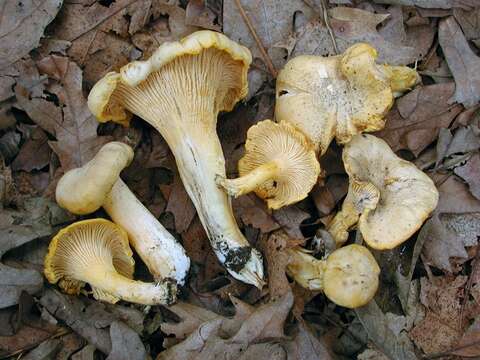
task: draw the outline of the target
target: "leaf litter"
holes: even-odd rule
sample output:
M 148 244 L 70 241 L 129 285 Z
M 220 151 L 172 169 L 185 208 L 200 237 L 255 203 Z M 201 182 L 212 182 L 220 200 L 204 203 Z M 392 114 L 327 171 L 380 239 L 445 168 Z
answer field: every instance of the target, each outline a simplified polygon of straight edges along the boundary
M 210 359 L 215 357 L 293 359 L 332 359 L 346 356 L 362 359 L 479 356 L 480 263 L 478 259 L 480 230 L 480 77 L 480 8 L 476 1 L 384 0 L 366 1 L 149 0 L 9 1 L 0 7 L 0 217 L 0 287 L 0 319 L 6 325 L 0 332 L 0 355 L 36 359 L 144 359 Z M 368 42 L 378 50 L 380 62 L 418 67 L 423 82 L 397 100 L 387 116 L 386 127 L 378 133 L 401 157 L 414 162 L 433 178 L 440 192 L 439 206 L 423 226 L 402 248 L 384 252 L 378 259 L 384 269 L 380 293 L 370 304 L 354 311 L 335 306 L 320 293 L 299 288 L 284 272 L 289 260 L 286 250 L 301 244 L 319 257 L 329 248 L 324 226 L 338 209 L 349 185 L 341 161 L 341 147 L 333 145 L 322 160 L 325 177 L 305 201 L 272 213 L 254 194 L 232 200 L 235 217 L 249 241 L 264 253 L 268 284 L 261 292 L 231 278 L 219 264 L 209 247 L 208 239 L 179 178 L 170 150 L 154 130 L 135 118 L 129 130 L 110 124 L 99 125 L 86 107 L 86 96 L 97 79 L 133 60 L 147 58 L 163 42 L 177 40 L 200 28 L 221 31 L 250 49 L 255 60 L 249 74 L 250 91 L 246 102 L 220 117 L 218 129 L 227 162 L 228 177 L 237 177 L 237 162 L 242 155 L 247 129 L 258 121 L 273 117 L 274 87 L 268 59 L 278 72 L 290 58 L 303 54 L 330 56 L 357 42 Z M 41 274 L 43 257 L 51 235 L 76 218 L 60 209 L 51 198 L 60 174 L 89 160 L 101 145 L 112 139 L 132 143 L 137 157 L 124 173 L 124 180 L 142 201 L 183 244 L 193 263 L 190 277 L 178 303 L 170 307 L 141 307 L 127 304 L 111 305 L 91 301 L 87 289 L 79 298 L 66 295 L 45 284 Z M 259 43 L 241 15 L 239 3 L 257 34 Z M 140 259 L 136 271 L 141 278 L 150 278 Z

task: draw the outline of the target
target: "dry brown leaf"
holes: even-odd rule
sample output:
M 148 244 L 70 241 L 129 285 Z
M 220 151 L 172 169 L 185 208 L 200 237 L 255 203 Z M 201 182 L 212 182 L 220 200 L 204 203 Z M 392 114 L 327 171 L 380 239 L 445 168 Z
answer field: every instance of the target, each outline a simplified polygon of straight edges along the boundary
M 459 25 L 460 25 L 467 40 L 473 41 L 478 47 L 480 39 L 480 7 L 476 7 L 473 11 L 456 8 L 453 10 L 453 14 Z
M 82 90 L 82 72 L 78 66 L 67 58 L 53 55 L 43 59 L 38 64 L 40 70 L 51 78 L 58 81 L 51 88 L 51 92 L 57 96 L 62 107 L 62 120 L 61 124 L 55 124 L 55 129 L 57 141 L 48 142 L 55 153 L 59 156 L 60 162 L 64 170 L 82 166 L 94 156 L 101 145 L 108 141 L 108 137 L 101 137 L 97 136 L 97 131 L 98 124 L 95 118 L 90 112 L 87 106 Z
M 421 8 L 432 9 L 440 9 L 461 8 L 470 10 L 479 4 L 475 0 L 373 0 L 377 3 L 384 4 L 391 4 L 407 6 L 417 6 Z
M 301 0 L 241 0 L 241 4 L 249 18 L 254 25 L 258 35 L 276 67 L 280 68 L 285 63 L 286 57 L 286 53 L 284 49 L 280 49 L 279 45 L 285 42 L 289 36 L 291 31 L 295 28 L 296 22 L 305 19 L 309 20 L 316 14 Z M 247 26 L 241 16 L 235 0 L 225 0 L 223 7 L 223 30 L 225 34 L 234 40 L 249 48 L 255 58 L 262 58 L 257 45 Z
M 440 22 L 439 29 L 439 42 L 444 54 L 449 67 L 454 77 L 456 85 L 455 95 L 450 100 L 451 102 L 455 101 L 464 104 L 467 108 L 476 105 L 480 100 L 480 58 L 471 49 L 460 27 L 454 17 L 449 17 Z
M 467 357 L 480 357 L 480 316 L 475 321 L 467 330 L 460 340 L 456 347 L 458 350 L 454 351 L 453 354 L 458 356 Z
M 48 145 L 48 138 L 45 132 L 39 127 L 37 126 L 33 129 L 30 137 L 20 149 L 19 153 L 11 164 L 12 170 L 16 171 L 23 170 L 28 172 L 34 170 L 40 170 L 49 164 L 51 151 Z
M 0 69 L 4 68 L 25 56 L 33 49 L 37 47 L 42 36 L 45 28 L 56 16 L 62 4 L 62 0 L 43 0 L 39 1 L 29 0 L 5 0 L 1 6 L 0 13 Z
M 472 195 L 480 201 L 480 153 L 476 153 L 471 156 L 465 164 L 454 169 L 454 173 L 466 181 L 469 187 L 469 189 Z
M 400 44 L 387 41 L 377 30 L 377 26 L 388 18 L 390 14 L 377 14 L 360 9 L 343 7 L 336 7 L 328 11 L 331 27 L 335 35 L 338 51 L 342 52 L 355 43 L 360 42 L 367 42 L 377 49 L 379 57 L 377 61 L 397 65 L 404 65 L 412 63 L 420 58 L 420 54 L 412 47 L 407 46 L 405 42 Z M 297 32 L 297 37 L 292 56 L 304 54 L 322 55 L 324 56 L 334 54 L 333 44 L 330 37 L 328 30 L 320 21 L 317 20 L 307 24 Z M 430 41 L 433 41 L 433 32 Z
M 431 143 L 436 139 L 441 128 L 447 128 L 453 120 L 463 109 L 461 105 L 448 105 L 448 100 L 453 94 L 455 90 L 455 85 L 451 83 L 438 84 L 418 87 L 412 91 L 396 101 L 396 105 L 387 115 L 386 127 L 381 131 L 375 134 L 384 139 L 395 152 L 402 149 L 409 149 L 416 157 Z
M 180 177 L 177 172 L 174 177 L 174 181 L 171 187 L 171 190 L 168 198 L 168 202 L 165 211 L 170 212 L 174 215 L 175 221 L 175 227 L 176 231 L 180 234 L 187 230 L 196 214 L 196 210 L 187 193 L 186 192 Z
M 459 276 L 455 278 L 449 277 L 435 277 L 432 284 L 427 278 L 421 278 L 421 290 L 420 299 L 422 303 L 426 308 L 426 317 L 410 331 L 409 335 L 418 347 L 419 346 L 426 354 L 441 352 L 453 348 L 462 335 L 468 324 L 468 319 L 470 318 L 480 310 L 478 304 L 468 301 L 464 309 L 463 318 L 463 323 L 460 323 L 464 299 L 463 298 L 463 290 L 467 281 L 467 276 Z
M 209 0 L 190 0 L 187 5 L 186 12 L 186 17 L 185 21 L 188 25 L 197 26 L 202 28 L 220 31 L 221 27 L 218 22 L 218 13 L 216 13 L 208 6 Z
M 245 225 L 249 225 L 255 228 L 260 229 L 262 233 L 267 233 L 279 229 L 280 225 L 274 220 L 266 207 L 265 203 L 253 194 L 249 194 L 232 200 L 235 217 Z

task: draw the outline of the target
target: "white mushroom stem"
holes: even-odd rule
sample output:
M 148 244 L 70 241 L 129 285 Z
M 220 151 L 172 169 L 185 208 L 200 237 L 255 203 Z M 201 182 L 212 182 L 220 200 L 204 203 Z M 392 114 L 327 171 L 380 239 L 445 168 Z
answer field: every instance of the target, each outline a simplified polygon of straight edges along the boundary
M 253 191 L 267 181 L 272 179 L 280 172 L 280 168 L 276 161 L 271 161 L 257 167 L 252 171 L 240 177 L 233 179 L 228 179 L 218 176 L 216 181 L 220 186 L 226 190 L 229 195 L 235 197 L 235 198 Z
M 102 256 L 104 254 L 96 254 L 97 264 L 88 263 L 76 277 L 80 280 L 90 284 L 93 289 L 105 297 L 112 296 L 130 302 L 147 305 L 168 304 L 175 298 L 176 287 L 170 282 L 157 283 L 147 283 L 130 279 L 118 273 L 114 267 L 110 258 Z
M 129 240 L 154 277 L 158 281 L 168 278 L 175 280 L 177 284 L 183 285 L 190 266 L 190 260 L 187 256 L 183 248 L 178 242 L 159 222 L 141 202 L 136 197 L 120 178 L 115 184 L 103 203 L 103 207 L 115 223 L 119 224 L 125 229 L 129 236 Z
M 186 190 L 197 210 L 198 215 L 206 231 L 214 251 L 220 261 L 227 269 L 232 276 L 240 280 L 261 288 L 263 284 L 263 265 L 261 256 L 256 249 L 252 248 L 239 229 L 234 218 L 230 201 L 226 193 L 219 188 L 215 181 L 216 175 L 225 177 L 225 162 L 220 142 L 212 128 L 210 135 L 208 130 L 201 128 L 195 131 L 190 128 L 183 133 L 183 127 L 174 132 L 179 137 L 173 140 L 169 136 L 165 136 L 175 157 L 180 175 Z M 199 134 L 203 131 L 203 136 L 191 136 L 191 134 Z M 186 123 L 178 120 L 177 125 Z M 203 121 L 198 123 L 208 123 L 210 121 Z M 211 119 L 210 124 L 216 123 Z

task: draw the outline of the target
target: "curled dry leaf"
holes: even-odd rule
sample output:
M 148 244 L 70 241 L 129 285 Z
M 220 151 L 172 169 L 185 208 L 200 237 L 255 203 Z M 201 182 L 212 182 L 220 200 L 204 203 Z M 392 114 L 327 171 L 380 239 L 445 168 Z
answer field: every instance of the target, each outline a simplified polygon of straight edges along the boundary
M 25 56 L 33 49 L 37 47 L 42 36 L 45 28 L 56 16 L 62 4 L 62 0 L 44 0 L 40 1 L 28 0 L 18 0 L 10 1 L 6 0 L 2 5 L 0 11 L 0 69 L 4 68 Z
M 476 105 L 480 100 L 480 58 L 471 49 L 460 27 L 454 17 L 449 17 L 440 22 L 439 29 L 439 42 L 445 55 L 446 60 L 455 80 L 456 86 L 455 95 L 451 98 L 451 102 L 455 101 L 464 104 L 467 108 Z

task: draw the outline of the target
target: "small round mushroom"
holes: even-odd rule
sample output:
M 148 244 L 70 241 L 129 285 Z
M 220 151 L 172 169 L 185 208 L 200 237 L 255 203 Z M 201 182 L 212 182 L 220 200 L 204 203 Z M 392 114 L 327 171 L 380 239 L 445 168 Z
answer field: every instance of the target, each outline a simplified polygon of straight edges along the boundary
M 56 201 L 62 207 L 75 214 L 83 215 L 91 213 L 103 206 L 114 222 L 121 226 L 127 231 L 131 243 L 156 280 L 172 279 L 179 285 L 183 285 L 190 266 L 190 261 L 183 248 L 178 242 L 160 223 L 134 195 L 120 177 L 120 172 L 132 161 L 134 154 L 132 148 L 124 143 L 116 142 L 110 142 L 103 146 L 93 159 L 80 168 L 73 169 L 64 174 L 56 186 Z
M 177 42 L 164 42 L 148 60 L 131 62 L 120 69 L 120 73 L 109 73 L 94 86 L 88 97 L 88 106 L 100 122 L 113 121 L 126 125 L 134 113 L 153 126 L 165 139 L 175 157 L 180 176 L 187 192 L 196 208 L 198 214 L 218 258 L 233 277 L 261 288 L 263 284 L 263 261 L 260 253 L 250 245 L 239 229 L 232 212 L 231 203 L 226 193 L 219 188 L 215 181 L 216 176 L 225 177 L 225 161 L 221 145 L 216 132 L 217 116 L 220 111 L 230 111 L 238 101 L 244 98 L 248 93 L 247 74 L 251 59 L 250 51 L 221 34 L 211 31 L 198 31 Z
M 413 87 L 419 80 L 419 76 L 415 70 L 402 66 L 376 65 L 377 51 L 368 44 L 359 43 L 350 47 L 341 55 L 329 57 L 306 55 L 296 57 L 289 61 L 279 73 L 276 84 L 276 102 L 275 115 L 277 121 L 289 121 L 307 135 L 314 144 L 316 150 L 320 155 L 324 154 L 334 137 L 341 144 L 347 143 L 357 133 L 381 130 L 385 123 L 384 117 L 393 104 L 394 97 Z
M 317 160 L 313 146 L 303 134 L 287 122 L 275 123 L 270 120 L 264 120 L 253 126 L 248 130 L 244 156 L 239 162 L 238 166 L 240 177 L 235 179 L 217 178 L 217 182 L 232 196 L 236 197 L 254 191 L 261 198 L 266 200 L 269 208 L 277 209 L 304 199 L 315 184 L 320 172 L 320 166 Z
M 289 249 L 290 262 L 287 268 L 288 274 L 303 287 L 312 290 L 323 290 L 325 294 L 330 300 L 339 305 L 350 308 L 354 308 L 362 306 L 368 303 L 374 296 L 378 288 L 380 269 L 375 259 L 368 249 L 355 243 L 338 249 L 333 252 L 324 260 L 318 260 L 301 248 Z
M 60 231 L 51 241 L 44 263 L 44 273 L 48 281 L 53 284 L 58 282 L 60 287 L 69 294 L 78 294 L 87 282 L 91 286 L 93 294 L 96 299 L 112 303 L 122 300 L 145 305 L 164 304 L 170 304 L 176 300 L 176 285 L 169 281 L 161 283 L 148 283 L 132 280 L 134 269 L 134 261 L 132 257 L 132 252 L 128 244 L 128 237 L 125 231 L 115 224 L 105 219 L 91 219 L 74 223 Z
M 370 247 L 381 250 L 394 248 L 411 237 L 421 226 L 430 215 L 437 205 L 439 195 L 433 181 L 413 164 L 396 156 L 385 141 L 372 135 L 364 134 L 354 136 L 350 142 L 343 148 L 343 161 L 350 181 L 348 193 L 342 205 L 341 211 L 337 214 L 329 225 L 328 230 L 339 246 L 348 239 L 348 232 L 358 221 L 358 227 L 365 241 Z

